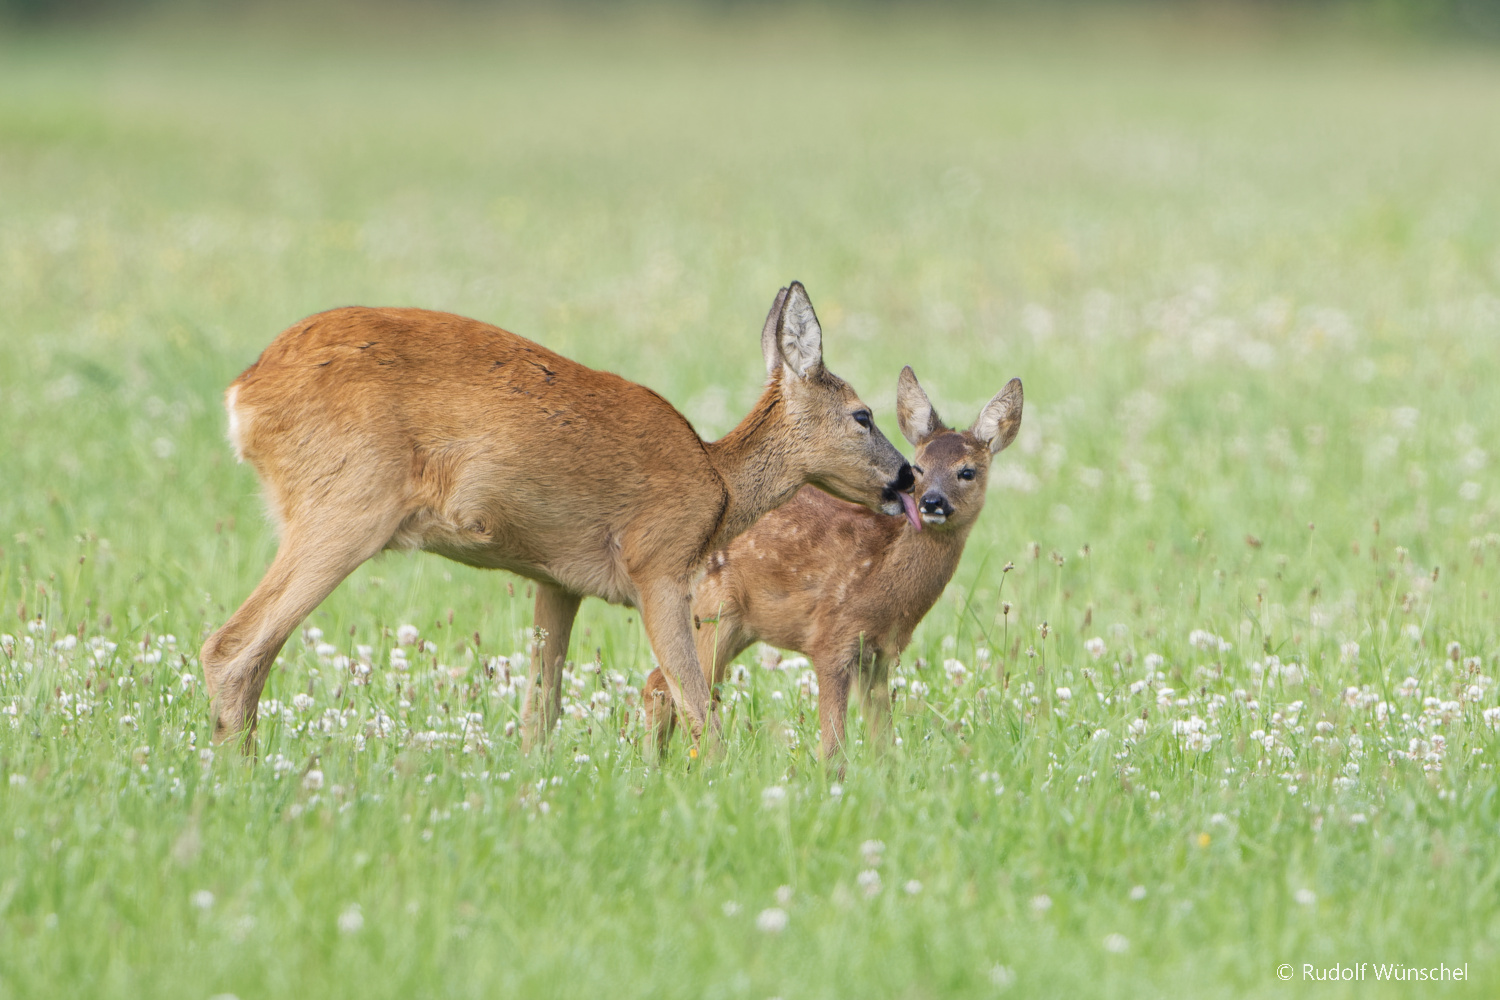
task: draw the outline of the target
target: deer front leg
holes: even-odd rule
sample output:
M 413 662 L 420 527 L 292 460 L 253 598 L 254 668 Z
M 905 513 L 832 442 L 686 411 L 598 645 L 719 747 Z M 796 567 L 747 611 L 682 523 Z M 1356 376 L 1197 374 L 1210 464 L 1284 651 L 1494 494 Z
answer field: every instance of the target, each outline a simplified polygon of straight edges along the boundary
M 560 718 L 561 673 L 569 645 L 572 628 L 582 597 L 550 584 L 538 583 L 534 615 L 535 630 L 528 670 L 528 682 L 522 714 L 522 743 L 524 752 L 544 745 Z
M 860 691 L 862 711 L 864 715 L 868 735 L 872 746 L 883 749 L 890 745 L 893 737 L 892 724 L 892 711 L 889 680 L 891 659 L 877 651 L 867 661 L 861 675 Z
M 731 661 L 749 645 L 736 615 L 728 608 L 717 606 L 713 618 L 695 619 L 695 646 L 700 665 L 711 686 L 710 695 L 715 707 L 719 698 L 712 688 L 723 682 Z M 642 690 L 642 702 L 647 730 L 654 735 L 658 754 L 665 754 L 676 725 L 676 703 L 681 700 L 681 691 L 674 693 L 666 676 L 659 667 L 650 673 Z
M 826 765 L 839 761 L 841 774 L 846 731 L 847 706 L 854 672 L 857 667 L 857 659 L 853 657 L 825 657 L 816 659 L 814 664 L 818 677 L 818 709 L 820 728 L 820 756 Z
M 687 724 L 695 745 L 699 743 L 706 726 L 715 735 L 718 727 L 716 715 L 712 712 L 710 689 L 694 648 L 689 589 L 685 582 L 672 581 L 641 588 L 640 611 L 649 641 Z

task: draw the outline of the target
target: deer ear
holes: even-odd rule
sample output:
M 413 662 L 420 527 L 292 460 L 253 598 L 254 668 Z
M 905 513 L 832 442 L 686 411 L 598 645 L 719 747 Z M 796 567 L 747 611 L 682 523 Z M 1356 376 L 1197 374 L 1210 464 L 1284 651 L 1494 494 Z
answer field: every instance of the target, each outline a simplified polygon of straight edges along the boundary
M 910 366 L 902 368 L 898 381 L 897 398 L 897 413 L 898 423 L 903 435 L 912 445 L 917 446 L 930 436 L 946 428 L 936 413 Z
M 794 281 L 777 299 L 775 327 L 770 344 L 763 335 L 763 349 L 767 361 L 768 373 L 774 373 L 777 366 L 784 363 L 797 377 L 806 377 L 822 365 L 821 329 L 805 289 L 800 282 Z M 771 321 L 768 317 L 767 330 L 771 330 Z
M 970 430 L 977 439 L 988 444 L 992 454 L 999 452 L 1012 443 L 1021 425 L 1023 402 L 1022 382 L 1014 377 L 983 409 Z
M 768 375 L 774 374 L 782 364 L 782 357 L 777 337 L 778 326 L 789 292 L 789 288 L 783 287 L 779 291 L 766 318 L 762 332 L 762 349 Z

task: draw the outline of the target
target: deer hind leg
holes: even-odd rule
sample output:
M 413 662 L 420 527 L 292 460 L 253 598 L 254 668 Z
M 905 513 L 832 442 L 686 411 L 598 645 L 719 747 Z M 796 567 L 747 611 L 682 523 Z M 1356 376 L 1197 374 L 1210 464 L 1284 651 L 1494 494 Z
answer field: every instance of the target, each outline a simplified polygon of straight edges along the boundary
M 676 727 L 675 699 L 664 674 L 660 668 L 654 668 L 642 689 L 642 706 L 649 739 L 653 736 L 657 755 L 664 756 Z
M 524 751 L 543 746 L 556 725 L 561 713 L 561 675 L 569 645 L 572 629 L 582 597 L 551 584 L 538 583 L 534 615 L 535 635 L 528 670 L 528 683 L 522 713 L 522 742 Z
M 275 658 L 294 629 L 358 566 L 381 550 L 396 525 L 372 520 L 363 525 L 347 523 L 289 526 L 270 568 L 254 591 L 222 627 L 209 636 L 199 653 L 207 689 L 214 705 L 216 744 L 242 731 L 254 735 L 259 698 Z

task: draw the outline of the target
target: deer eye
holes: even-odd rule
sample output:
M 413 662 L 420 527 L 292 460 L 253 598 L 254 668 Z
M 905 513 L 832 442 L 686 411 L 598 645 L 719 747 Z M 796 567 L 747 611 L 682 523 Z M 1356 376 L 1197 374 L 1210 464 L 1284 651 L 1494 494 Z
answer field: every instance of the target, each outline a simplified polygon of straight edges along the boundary
M 959 470 L 957 474 L 958 478 L 962 480 L 974 480 L 976 472 L 973 468 L 966 467 Z
M 867 430 L 872 428 L 872 419 L 869 410 L 861 410 L 855 412 L 852 416 L 856 423 Z

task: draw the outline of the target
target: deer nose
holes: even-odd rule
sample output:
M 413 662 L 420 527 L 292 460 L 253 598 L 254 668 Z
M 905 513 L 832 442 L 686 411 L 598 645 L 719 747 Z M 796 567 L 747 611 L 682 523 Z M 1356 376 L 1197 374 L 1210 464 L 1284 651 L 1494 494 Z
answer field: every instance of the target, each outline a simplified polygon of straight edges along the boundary
M 910 492 L 914 486 L 914 474 L 912 468 L 909 463 L 903 462 L 896 478 L 891 485 L 893 489 L 899 492 Z
M 920 511 L 925 514 L 941 515 L 946 517 L 952 514 L 952 509 L 945 496 L 936 491 L 929 491 L 921 498 Z

